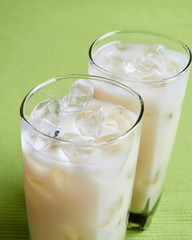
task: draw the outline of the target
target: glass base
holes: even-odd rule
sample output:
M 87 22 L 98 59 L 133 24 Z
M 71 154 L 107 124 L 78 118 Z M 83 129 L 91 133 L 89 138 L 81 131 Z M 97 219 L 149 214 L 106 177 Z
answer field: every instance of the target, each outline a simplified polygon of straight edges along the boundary
M 148 213 L 149 203 L 150 200 L 149 199 L 144 209 L 141 213 L 136 213 L 130 212 L 129 217 L 128 227 L 127 228 L 131 230 L 146 230 L 151 223 L 152 219 L 152 217 L 154 214 L 158 205 L 160 198 L 159 196 L 159 198 L 153 209 L 149 212 Z

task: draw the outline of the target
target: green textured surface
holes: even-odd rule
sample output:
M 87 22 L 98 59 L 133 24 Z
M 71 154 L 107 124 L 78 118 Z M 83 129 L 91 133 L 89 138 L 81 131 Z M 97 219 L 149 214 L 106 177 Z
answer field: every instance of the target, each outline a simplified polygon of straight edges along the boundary
M 186 43 L 192 50 L 192 0 L 177 1 L 165 0 L 96 0 L 54 0 L 0 0 L 0 104 L 1 110 L 0 127 L 1 131 L 0 148 L 0 240 L 24 240 L 29 239 L 24 198 L 21 149 L 20 144 L 20 131 L 19 106 L 25 94 L 34 86 L 50 77 L 67 73 L 86 73 L 88 63 L 87 54 L 89 45 L 99 36 L 112 30 L 126 28 L 136 28 L 157 31 L 172 35 Z M 192 163 L 191 159 L 192 153 L 191 105 L 192 99 L 192 79 L 189 80 L 182 116 L 166 178 L 164 192 L 157 211 L 150 228 L 143 232 L 127 232 L 126 239 L 142 240 L 179 240 L 192 239 Z

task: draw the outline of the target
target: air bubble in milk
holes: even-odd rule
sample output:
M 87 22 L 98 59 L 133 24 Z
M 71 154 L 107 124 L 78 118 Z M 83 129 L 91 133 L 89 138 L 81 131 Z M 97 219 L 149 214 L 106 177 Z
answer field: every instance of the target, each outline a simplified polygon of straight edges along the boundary
M 76 81 L 72 86 L 69 94 L 67 95 L 62 99 L 61 100 L 61 106 L 63 111 L 66 112 L 76 112 L 80 111 L 87 106 L 93 97 L 94 89 L 92 82 L 87 80 L 80 79 Z

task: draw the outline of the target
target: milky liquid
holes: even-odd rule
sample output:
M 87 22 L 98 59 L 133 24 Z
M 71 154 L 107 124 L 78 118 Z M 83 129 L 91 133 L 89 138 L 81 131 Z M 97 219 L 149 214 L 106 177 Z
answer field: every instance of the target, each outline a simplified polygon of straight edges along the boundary
M 130 134 L 116 141 L 100 146 L 96 144 L 104 142 L 117 137 L 123 132 L 116 132 L 116 123 L 112 121 L 113 116 L 113 110 L 117 111 L 122 108 L 110 102 L 93 98 L 88 106 L 102 106 L 102 129 L 94 136 L 82 136 L 82 121 L 79 128 L 77 125 L 82 111 L 70 113 L 61 113 L 59 127 L 60 132 L 57 138 L 74 141 L 74 144 L 64 143 L 37 134 L 32 130 L 24 125 L 22 125 L 22 142 L 24 171 L 25 193 L 30 231 L 32 240 L 61 240 L 65 239 L 78 240 L 107 240 L 105 239 L 117 240 L 124 239 L 127 222 L 127 213 L 130 206 L 134 177 L 136 169 L 136 163 L 139 141 L 139 133 Z M 124 108 L 123 116 L 125 117 L 124 128 L 119 131 L 127 131 L 133 124 L 136 120 L 136 115 Z M 28 121 L 35 124 L 34 117 L 40 116 L 39 108 L 43 112 L 43 108 L 51 101 L 50 99 L 37 107 L 36 107 Z M 46 132 L 50 128 L 42 129 L 39 130 Z M 92 147 L 89 142 L 96 143 Z M 53 134 L 51 130 L 48 134 Z
M 141 95 L 144 100 L 145 108 L 145 113 L 143 122 L 136 176 L 134 184 L 133 196 L 131 206 L 131 212 L 135 213 L 150 212 L 157 202 L 161 194 L 165 174 L 170 157 L 171 151 L 176 133 L 180 115 L 188 77 L 188 72 L 182 75 L 179 75 L 174 78 L 176 80 L 169 83 L 165 79 L 176 75 L 187 65 L 187 58 L 183 54 L 167 49 L 161 44 L 152 45 L 136 44 L 121 44 L 116 42 L 104 46 L 97 50 L 93 55 L 94 62 L 101 68 L 98 68 L 90 64 L 89 70 L 89 74 L 114 78 L 115 80 L 120 81 L 134 89 Z M 125 96 L 121 98 L 124 102 L 129 101 Z M 153 83 L 149 81 L 154 79 Z M 164 79 L 164 81 L 159 80 Z

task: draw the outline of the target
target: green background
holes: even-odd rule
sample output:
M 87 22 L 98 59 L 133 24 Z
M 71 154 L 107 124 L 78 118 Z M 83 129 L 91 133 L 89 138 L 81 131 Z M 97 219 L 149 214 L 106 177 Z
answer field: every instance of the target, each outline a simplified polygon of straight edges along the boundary
M 22 240 L 29 239 L 28 234 L 26 213 L 24 197 L 22 165 L 22 156 L 20 142 L 20 130 L 19 107 L 24 96 L 33 86 L 54 76 L 69 73 L 87 73 L 88 59 L 88 48 L 95 39 L 107 32 L 118 29 L 135 28 L 156 31 L 168 34 L 182 40 L 192 49 L 192 0 L 186 0 L 111 0 L 75 0 L 0 0 L 0 105 L 1 109 L 0 122 L 1 135 L 0 142 L 0 240 L 7 240 L 17 239 Z M 170 163 L 167 174 L 163 195 L 157 212 L 149 229 L 143 232 L 127 232 L 126 239 L 161 240 L 175 240 L 192 239 L 192 163 L 191 159 L 192 153 L 191 123 L 192 119 L 191 107 L 192 97 L 192 79 L 189 79 L 183 110 Z

